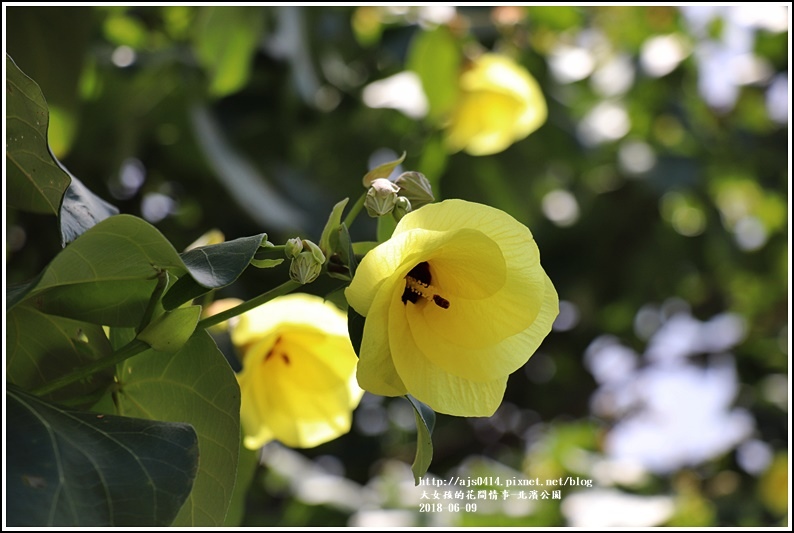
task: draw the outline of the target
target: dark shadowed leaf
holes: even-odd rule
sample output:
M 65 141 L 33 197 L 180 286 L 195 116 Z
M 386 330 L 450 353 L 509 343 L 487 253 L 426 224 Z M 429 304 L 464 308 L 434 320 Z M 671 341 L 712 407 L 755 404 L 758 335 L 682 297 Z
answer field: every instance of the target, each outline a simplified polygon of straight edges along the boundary
M 428 406 L 407 394 L 406 397 L 414 409 L 417 428 L 417 447 L 415 459 L 411 467 L 415 478 L 415 482 L 418 486 L 421 477 L 425 475 L 432 461 L 433 448 L 431 435 L 435 424 L 435 412 Z
M 6 59 L 6 120 L 7 202 L 9 206 L 36 213 L 57 214 L 65 191 L 70 182 L 69 176 L 57 165 L 49 150 L 47 140 L 47 131 L 49 116 L 46 102 L 38 85 L 21 71 L 7 54 Z
M 6 367 L 6 380 L 27 390 L 34 389 L 71 371 L 76 368 L 109 356 L 113 350 L 101 326 L 43 313 L 28 304 L 14 306 L 7 314 Z M 89 397 L 96 392 L 100 393 L 112 382 L 113 370 L 107 369 L 57 391 L 47 398 L 56 401 L 61 401 L 68 398 Z
M 258 235 L 240 238 L 222 243 L 195 248 L 179 255 L 191 274 L 179 279 L 163 298 L 163 304 L 166 309 L 172 309 L 213 289 L 226 286 L 234 282 L 250 263 L 260 246 L 267 238 L 267 234 L 263 233 Z
M 187 424 L 161 422 L 63 409 L 26 394 L 13 386 L 7 389 L 7 449 L 6 496 L 8 525 L 19 527 L 60 527 L 169 526 L 190 493 L 198 466 L 198 445 L 196 432 Z

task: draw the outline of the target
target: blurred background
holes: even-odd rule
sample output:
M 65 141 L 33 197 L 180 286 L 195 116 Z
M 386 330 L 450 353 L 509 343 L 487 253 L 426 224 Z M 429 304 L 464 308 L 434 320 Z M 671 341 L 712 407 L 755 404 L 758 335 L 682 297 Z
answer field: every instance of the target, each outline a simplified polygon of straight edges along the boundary
M 7 7 L 7 53 L 41 87 L 51 112 L 49 143 L 62 163 L 100 197 L 152 223 L 180 250 L 212 228 L 232 239 L 266 231 L 274 244 L 298 234 L 317 240 L 333 204 L 362 194 L 361 178 L 368 168 L 408 152 L 400 170 L 422 171 L 434 185 L 437 198 L 461 198 L 499 207 L 530 227 L 561 300 L 555 328 L 527 365 L 511 376 L 504 402 L 493 418 L 475 420 L 438 415 L 430 476 L 499 476 L 503 479 L 571 477 L 592 480 L 592 487 L 565 487 L 555 499 L 481 499 L 476 512 L 419 513 L 419 504 L 464 500 L 424 500 L 410 473 L 416 438 L 412 409 L 405 400 L 364 395 L 350 434 L 311 450 L 290 450 L 275 442 L 265 447 L 236 523 L 254 526 L 780 526 L 789 524 L 789 404 L 789 9 L 781 5 L 644 7 Z M 439 108 L 455 95 L 458 69 L 484 50 L 510 56 L 538 81 L 548 107 L 548 119 L 540 129 L 501 152 L 485 156 L 446 152 Z M 31 279 L 60 251 L 60 236 L 54 218 L 6 211 L 6 270 L 9 283 Z M 250 272 L 216 296 L 249 298 L 286 279 L 286 267 Z M 353 240 L 374 240 L 375 222 L 362 214 L 352 231 Z M 339 284 L 323 277 L 308 290 L 325 295 Z

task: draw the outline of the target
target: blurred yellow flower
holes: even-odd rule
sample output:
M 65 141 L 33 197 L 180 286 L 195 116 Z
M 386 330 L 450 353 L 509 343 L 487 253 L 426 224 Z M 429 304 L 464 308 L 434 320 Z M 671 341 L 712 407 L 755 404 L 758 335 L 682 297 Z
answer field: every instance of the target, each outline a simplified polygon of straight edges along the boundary
M 244 435 L 244 445 L 250 449 L 257 449 L 271 440 L 278 440 L 289 447 L 310 448 L 337 438 L 350 430 L 352 415 L 363 393 L 355 381 L 356 356 L 348 336 L 345 314 L 333 305 L 316 296 L 297 293 L 278 298 L 243 314 L 231 328 L 231 340 L 242 356 L 242 370 L 237 376 L 241 391 L 241 419 Z
M 548 333 L 558 313 L 558 298 L 554 287 L 540 264 L 538 248 L 529 229 L 504 212 L 488 206 L 459 200 L 447 200 L 409 213 L 402 218 L 390 239 L 372 250 L 363 258 L 345 295 L 351 306 L 366 318 L 357 371 L 357 379 L 362 388 L 376 394 L 394 396 L 409 393 L 438 412 L 461 416 L 491 416 L 501 403 L 509 375 L 526 363 Z
M 547 107 L 539 85 L 529 72 L 509 58 L 498 54 L 487 53 L 480 56 L 461 74 L 459 81 L 460 93 L 445 132 L 445 144 L 451 152 L 463 150 L 472 155 L 488 155 L 503 151 L 513 143 L 526 137 L 545 122 L 547 115 Z

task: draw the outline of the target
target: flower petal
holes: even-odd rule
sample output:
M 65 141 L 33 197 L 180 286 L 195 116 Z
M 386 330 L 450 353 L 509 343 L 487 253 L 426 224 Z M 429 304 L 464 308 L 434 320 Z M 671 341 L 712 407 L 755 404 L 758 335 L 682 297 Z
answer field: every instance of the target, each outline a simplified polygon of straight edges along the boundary
M 525 364 L 551 330 L 552 324 L 558 313 L 558 300 L 556 292 L 547 276 L 539 313 L 528 328 L 497 343 L 479 347 L 449 342 L 437 334 L 430 325 L 430 321 L 424 319 L 420 314 L 407 311 L 406 315 L 414 342 L 427 359 L 445 371 L 457 376 L 476 382 L 489 381 L 512 373 Z
M 405 308 L 400 300 L 392 300 L 389 321 L 390 346 L 395 367 L 405 385 L 412 395 L 438 412 L 458 416 L 491 416 L 499 406 L 503 398 L 507 381 L 507 376 L 484 382 L 475 382 L 449 373 L 434 364 L 422 352 L 414 341 L 405 314 Z
M 461 200 L 447 200 L 437 204 L 431 204 L 405 216 L 395 230 L 398 235 L 422 227 L 435 231 L 446 231 L 456 227 L 457 233 L 451 233 L 450 243 L 447 247 L 428 253 L 433 282 L 451 304 L 446 310 L 434 305 L 416 306 L 433 331 L 448 342 L 472 348 L 480 348 L 497 343 L 528 328 L 539 312 L 545 288 L 545 273 L 540 265 L 539 252 L 529 229 L 501 210 Z M 505 277 L 500 289 L 484 298 L 479 286 L 488 284 L 489 274 L 480 274 L 473 265 L 482 265 L 479 271 L 492 272 L 493 279 L 500 280 L 502 271 Z M 464 230 L 474 230 L 487 237 L 478 243 L 469 240 Z M 505 266 L 498 265 L 494 258 L 498 252 Z M 459 279 L 468 280 L 468 286 L 462 289 Z M 464 252 L 468 249 L 478 255 L 467 257 Z M 486 246 L 486 242 L 497 245 L 498 251 Z M 456 241 L 464 251 L 456 249 Z M 447 289 L 454 297 L 446 297 Z
M 351 348 L 331 337 L 316 332 L 312 335 L 293 332 L 281 332 L 281 340 L 271 354 L 257 365 L 247 364 L 238 378 L 244 398 L 241 416 L 247 437 L 246 444 L 257 448 L 274 437 L 290 447 L 312 447 L 337 437 L 349 431 L 351 423 L 351 403 L 357 403 L 363 391 L 351 391 L 349 377 L 356 360 Z M 339 372 L 344 365 L 348 366 L 347 375 Z
M 365 323 L 356 375 L 359 384 L 363 389 L 378 395 L 389 396 L 405 395 L 407 391 L 394 366 L 389 345 L 389 325 L 388 316 L 390 304 L 394 300 L 399 301 L 398 287 L 392 282 L 381 287 L 375 298 Z M 396 273 L 391 278 L 398 278 L 400 273 Z
M 347 328 L 346 315 L 333 304 L 329 302 L 324 302 L 320 297 L 302 293 L 293 293 L 273 300 L 263 305 L 248 311 L 240 316 L 239 322 L 233 330 L 231 336 L 234 346 L 242 347 L 261 339 L 263 335 L 268 333 L 287 324 L 308 326 L 315 329 L 319 327 L 327 333 L 342 336 L 348 336 Z

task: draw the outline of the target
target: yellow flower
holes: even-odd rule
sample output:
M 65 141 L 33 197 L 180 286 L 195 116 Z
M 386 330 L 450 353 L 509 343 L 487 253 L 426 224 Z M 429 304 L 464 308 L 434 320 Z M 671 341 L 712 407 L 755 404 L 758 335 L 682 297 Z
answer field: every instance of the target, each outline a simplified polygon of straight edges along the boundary
M 462 73 L 459 81 L 460 95 L 451 115 L 445 136 L 446 147 L 453 152 L 463 150 L 472 155 L 488 155 L 503 151 L 513 143 L 526 137 L 541 126 L 546 121 L 547 111 L 545 100 L 537 82 L 525 69 L 507 57 L 496 54 L 483 54 L 473 61 L 472 65 Z
M 394 396 L 409 393 L 438 412 L 461 416 L 491 416 L 501 403 L 509 375 L 526 363 L 548 333 L 558 313 L 558 299 L 555 289 L 540 264 L 538 248 L 528 228 L 497 208 L 459 200 L 449 200 L 428 205 L 403 217 L 389 240 L 370 251 L 363 259 L 345 293 L 348 302 L 360 314 L 366 317 L 356 377 L 362 388 L 376 394 Z
M 250 449 L 257 449 L 271 440 L 278 440 L 289 447 L 310 448 L 337 438 L 350 430 L 352 413 L 364 393 L 355 382 L 356 356 L 348 336 L 345 314 L 329 302 L 324 302 L 320 297 L 297 293 L 275 299 L 241 315 L 231 331 L 232 341 L 242 356 L 242 370 L 237 376 L 241 391 L 241 419 L 244 435 L 244 445 Z

